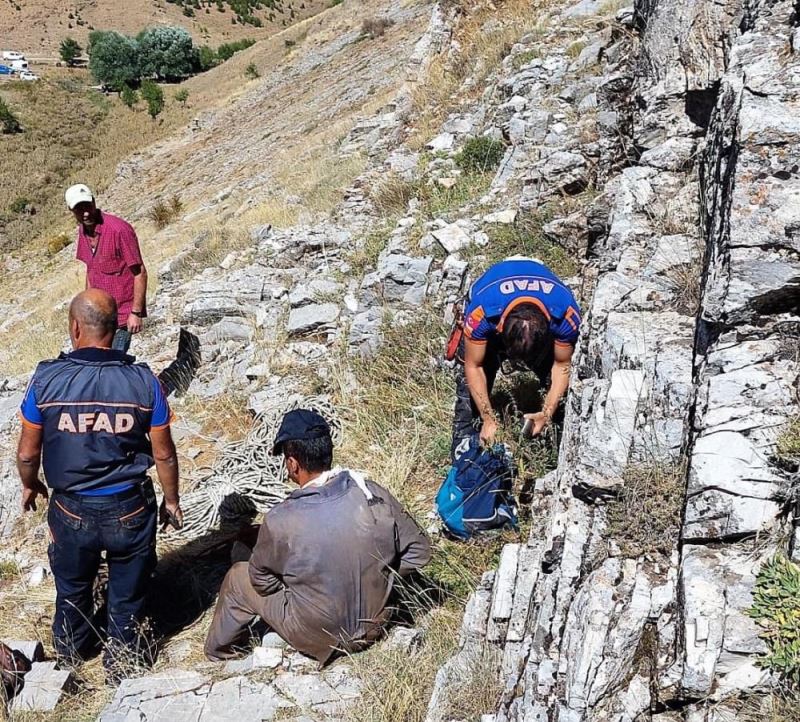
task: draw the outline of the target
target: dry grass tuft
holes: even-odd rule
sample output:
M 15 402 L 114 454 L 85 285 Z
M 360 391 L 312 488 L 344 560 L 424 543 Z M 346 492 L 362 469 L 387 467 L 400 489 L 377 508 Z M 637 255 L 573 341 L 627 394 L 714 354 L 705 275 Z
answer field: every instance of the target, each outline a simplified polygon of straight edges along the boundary
M 786 428 L 778 438 L 776 450 L 779 457 L 789 460 L 793 460 L 797 461 L 800 457 L 800 415 L 791 420 Z
M 455 652 L 462 611 L 442 608 L 432 611 L 422 625 L 424 632 L 423 641 L 419 649 L 410 653 L 380 645 L 352 658 L 354 672 L 362 679 L 364 690 L 361 700 L 344 715 L 346 722 L 423 722 L 436 673 L 440 666 Z
M 415 184 L 405 180 L 396 174 L 390 173 L 382 178 L 380 182 L 370 190 L 370 198 L 375 209 L 382 216 L 400 215 L 406 213 L 409 201 L 416 196 L 416 189 Z
M 174 222 L 180 215 L 183 209 L 183 204 L 177 195 L 173 195 L 168 201 L 160 200 L 150 209 L 148 216 L 159 231 Z
M 485 644 L 468 656 L 460 675 L 447 696 L 448 706 L 444 719 L 480 719 L 482 714 L 494 714 L 497 708 L 502 692 L 499 673 L 503 654 L 498 648 Z
M 624 473 L 624 483 L 617 498 L 608 505 L 609 537 L 618 544 L 625 557 L 636 557 L 646 554 L 660 554 L 669 556 L 678 538 L 685 487 L 685 467 L 681 464 L 663 464 L 652 462 L 628 466 Z
M 383 36 L 388 28 L 392 26 L 394 22 L 391 18 L 385 17 L 371 17 L 364 20 L 362 24 L 362 33 L 367 36 L 373 39 Z
M 702 272 L 701 260 L 696 263 L 684 263 L 673 266 L 665 273 L 669 287 L 676 294 L 671 305 L 672 309 L 679 313 L 690 316 L 695 316 L 699 312 L 702 300 Z

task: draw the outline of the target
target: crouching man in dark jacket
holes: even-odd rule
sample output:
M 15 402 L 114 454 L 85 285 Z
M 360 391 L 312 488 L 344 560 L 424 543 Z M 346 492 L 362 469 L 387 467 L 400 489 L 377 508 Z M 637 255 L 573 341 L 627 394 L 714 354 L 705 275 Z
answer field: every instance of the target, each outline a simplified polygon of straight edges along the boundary
M 350 470 L 331 469 L 333 447 L 328 424 L 319 414 L 308 410 L 297 410 L 286 413 L 275 441 L 273 453 L 283 453 L 290 479 L 301 487 L 266 514 L 250 561 L 234 564 L 224 581 L 204 650 L 209 659 L 220 660 L 236 656 L 248 641 L 248 625 L 258 616 L 295 648 L 325 664 L 336 651 L 357 652 L 381 637 L 388 614 L 386 607 L 396 576 L 402 577 L 423 566 L 430 560 L 430 541 L 396 499 L 385 489 Z

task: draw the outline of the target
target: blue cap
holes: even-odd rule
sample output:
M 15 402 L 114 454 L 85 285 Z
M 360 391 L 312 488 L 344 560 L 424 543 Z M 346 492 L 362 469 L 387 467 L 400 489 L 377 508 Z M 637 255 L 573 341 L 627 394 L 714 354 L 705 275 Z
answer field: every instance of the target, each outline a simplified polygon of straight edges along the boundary
M 283 418 L 279 429 L 274 441 L 272 452 L 275 456 L 282 453 L 282 446 L 285 441 L 309 440 L 330 437 L 330 427 L 327 421 L 317 412 L 307 409 L 295 409 L 285 414 Z

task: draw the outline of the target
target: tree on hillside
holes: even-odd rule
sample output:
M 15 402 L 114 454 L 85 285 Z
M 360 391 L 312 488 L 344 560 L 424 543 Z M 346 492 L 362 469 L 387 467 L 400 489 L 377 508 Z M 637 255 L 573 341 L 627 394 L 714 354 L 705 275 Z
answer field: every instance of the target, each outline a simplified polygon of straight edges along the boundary
M 4 101 L 0 97 L 0 126 L 3 134 L 12 134 L 22 132 L 21 125 Z
M 123 35 L 114 31 L 92 31 L 89 36 L 89 69 L 97 81 L 119 90 L 126 84 L 136 84 L 140 78 L 139 53 L 138 44 L 135 39 Z
M 60 57 L 68 66 L 72 67 L 74 64 L 76 59 L 81 56 L 82 49 L 76 40 L 70 37 L 63 39 L 60 45 Z
M 162 88 L 152 81 L 147 80 L 142 83 L 141 90 L 141 95 L 147 104 L 150 116 L 154 119 L 160 114 L 164 106 L 164 96 Z
M 201 72 L 205 72 L 215 66 L 220 62 L 216 52 L 214 49 L 206 45 L 204 45 L 197 49 L 195 60 L 195 69 Z
M 139 48 L 140 69 L 142 77 L 156 77 L 160 79 L 174 80 L 182 78 L 191 74 L 195 65 L 196 55 L 191 36 L 185 29 L 177 27 L 158 27 L 144 30 L 137 37 Z
M 187 101 L 189 96 L 189 91 L 184 88 L 177 91 L 174 96 L 175 101 L 180 102 L 183 107 L 185 107 Z
M 138 101 L 138 95 L 136 90 L 132 89 L 129 85 L 125 84 L 122 89 L 120 97 L 124 105 L 131 109 Z

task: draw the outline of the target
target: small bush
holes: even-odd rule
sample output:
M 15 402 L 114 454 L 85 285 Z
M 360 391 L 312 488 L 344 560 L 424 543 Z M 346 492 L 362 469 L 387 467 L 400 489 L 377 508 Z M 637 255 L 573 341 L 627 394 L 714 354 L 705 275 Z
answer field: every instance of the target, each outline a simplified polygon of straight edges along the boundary
M 212 48 L 208 46 L 202 46 L 197 50 L 195 62 L 197 70 L 201 72 L 204 72 L 216 66 L 220 61 L 216 51 Z
M 164 94 L 162 88 L 154 82 L 148 80 L 142 83 L 141 91 L 141 95 L 147 104 L 149 116 L 154 119 L 162 112 L 164 105 Z
M 468 140 L 455 159 L 458 166 L 468 172 L 479 172 L 483 173 L 495 170 L 499 165 L 505 153 L 506 147 L 502 141 L 486 136 L 481 136 Z
M 185 88 L 176 92 L 174 96 L 175 101 L 180 103 L 184 108 L 189 96 L 189 91 Z
M 388 28 L 394 24 L 394 21 L 389 18 L 383 17 L 372 17 L 364 20 L 362 26 L 362 34 L 374 39 L 383 36 Z
M 131 110 L 135 106 L 139 98 L 137 91 L 131 88 L 129 85 L 125 84 L 122 89 L 120 96 L 122 103 Z
M 5 102 L 0 97 L 0 124 L 3 134 L 13 134 L 23 132 L 20 123 Z
M 800 683 L 800 568 L 785 557 L 779 554 L 764 564 L 758 574 L 753 593 L 753 605 L 747 612 L 765 631 L 762 636 L 766 641 L 770 651 L 758 661 L 761 666 L 782 676 L 793 685 Z
M 30 202 L 28 198 L 23 196 L 15 198 L 8 207 L 9 212 L 16 215 L 24 213 Z
M 20 570 L 18 564 L 12 560 L 4 560 L 0 562 L 0 580 L 17 579 L 20 575 Z
M 80 56 L 82 49 L 75 39 L 70 37 L 63 39 L 60 45 L 60 57 L 67 65 L 71 67 L 75 64 L 75 60 Z
M 172 223 L 180 214 L 183 209 L 183 204 L 177 196 L 173 196 L 169 201 L 159 200 L 151 209 L 148 215 L 159 230 L 163 229 Z
M 257 67 L 254 63 L 250 63 L 245 70 L 245 76 L 249 79 L 256 79 L 260 77 L 260 74 Z
M 240 40 L 220 45 L 217 50 L 216 54 L 220 61 L 227 61 L 236 53 L 252 46 L 255 42 L 255 40 L 246 38 Z
M 629 466 L 624 473 L 624 483 L 617 498 L 608 505 L 608 522 L 610 535 L 619 545 L 623 555 L 627 557 L 636 557 L 646 554 L 660 553 L 668 558 L 678 540 L 684 494 L 684 464 L 673 464 L 650 463 Z
M 49 239 L 47 243 L 47 249 L 48 255 L 53 256 L 57 254 L 72 243 L 72 239 L 67 233 L 61 233 Z
M 342 4 L 343 0 L 331 0 L 329 7 L 335 7 Z

